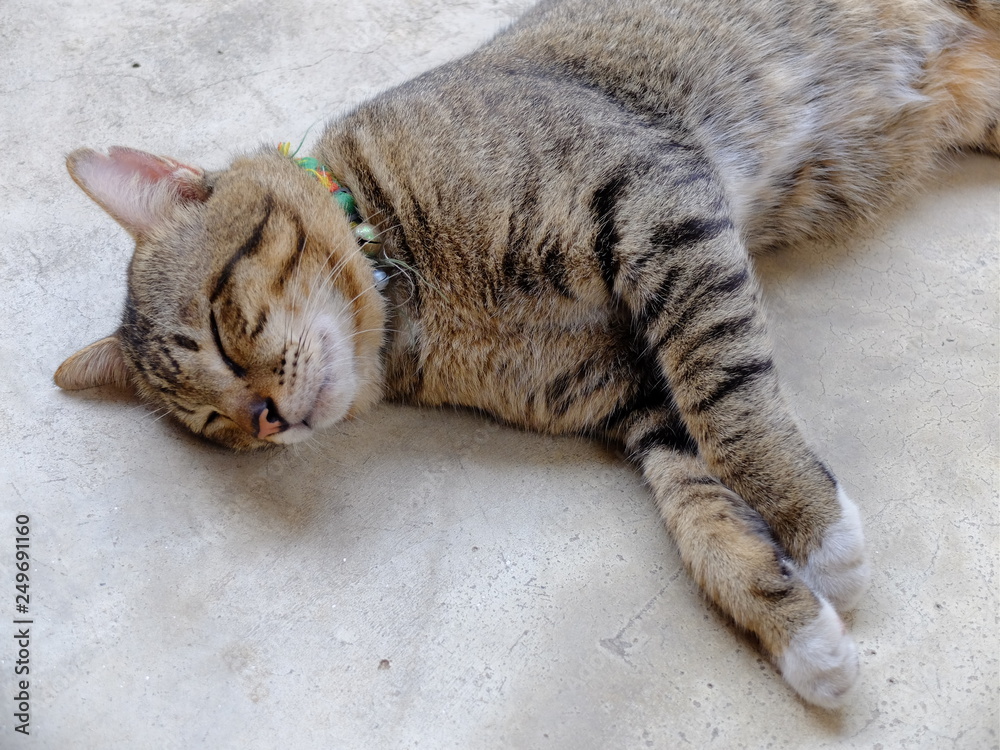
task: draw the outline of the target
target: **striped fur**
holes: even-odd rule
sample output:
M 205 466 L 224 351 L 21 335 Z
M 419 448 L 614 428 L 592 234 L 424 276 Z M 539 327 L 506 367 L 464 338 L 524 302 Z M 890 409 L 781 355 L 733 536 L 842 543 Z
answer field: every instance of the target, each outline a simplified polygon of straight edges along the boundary
M 353 189 L 362 214 L 379 227 L 386 268 L 404 267 L 381 295 L 341 213 L 308 175 L 274 152 L 250 153 L 217 174 L 127 149 L 75 152 L 68 161 L 73 179 L 137 238 L 124 317 L 118 332 L 67 359 L 55 376 L 63 388 L 132 383 L 144 398 L 167 408 L 193 431 L 239 450 L 302 439 L 385 398 L 419 404 L 468 406 L 527 429 L 598 436 L 621 443 L 645 476 L 686 565 L 712 601 L 753 634 L 801 696 L 821 706 L 836 706 L 857 676 L 857 651 L 836 613 L 854 605 L 866 585 L 868 571 L 858 511 L 801 435 L 780 391 L 750 258 L 754 251 L 845 231 L 918 186 L 942 153 L 965 146 L 1000 153 L 1000 4 L 983 0 L 832 0 L 821 2 L 694 0 L 558 0 L 541 4 L 483 48 L 367 102 L 329 126 L 314 153 Z

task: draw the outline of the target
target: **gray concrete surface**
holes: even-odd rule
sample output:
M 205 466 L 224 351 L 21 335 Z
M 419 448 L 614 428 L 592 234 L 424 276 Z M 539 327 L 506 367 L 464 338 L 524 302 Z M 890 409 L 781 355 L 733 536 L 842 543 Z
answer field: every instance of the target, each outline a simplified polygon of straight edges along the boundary
M 143 0 L 46 3 L 8 0 L 0 6 L 0 273 L 4 291 L 0 349 L 0 748 L 818 748 L 993 748 L 998 744 L 997 505 L 998 244 L 1000 166 L 985 157 L 962 157 L 919 199 L 867 233 L 834 246 L 806 247 L 761 263 L 788 392 L 807 431 L 862 506 L 875 567 L 873 586 L 852 621 L 864 664 L 861 682 L 839 715 L 802 705 L 754 649 L 706 605 L 684 573 L 640 481 L 612 454 L 589 442 L 521 434 L 468 414 L 387 407 L 305 449 L 240 457 L 208 447 L 111 392 L 60 393 L 49 378 L 65 354 L 113 329 L 120 306 L 130 242 L 71 182 L 61 162 L 75 146 L 133 145 L 213 167 L 239 147 L 300 137 L 309 126 L 380 88 L 472 47 L 525 5 L 487 0 L 363 0 L 357 3 Z M 30 737 L 15 733 L 14 518 L 30 514 Z

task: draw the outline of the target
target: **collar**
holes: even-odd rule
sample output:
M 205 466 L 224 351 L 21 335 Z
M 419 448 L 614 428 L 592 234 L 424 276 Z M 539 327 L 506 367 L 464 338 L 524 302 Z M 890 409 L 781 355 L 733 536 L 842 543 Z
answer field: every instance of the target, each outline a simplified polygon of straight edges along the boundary
M 281 155 L 289 158 L 298 166 L 311 174 L 331 195 L 347 216 L 361 252 L 372 261 L 378 261 L 381 245 L 375 227 L 363 219 L 357 209 L 356 202 L 351 192 L 339 179 L 335 177 L 328 167 L 312 157 L 295 158 L 298 150 L 291 152 L 291 142 L 281 142 L 278 147 L 278 151 Z M 388 284 L 388 274 L 383 268 L 375 267 L 374 272 L 376 287 L 380 292 Z

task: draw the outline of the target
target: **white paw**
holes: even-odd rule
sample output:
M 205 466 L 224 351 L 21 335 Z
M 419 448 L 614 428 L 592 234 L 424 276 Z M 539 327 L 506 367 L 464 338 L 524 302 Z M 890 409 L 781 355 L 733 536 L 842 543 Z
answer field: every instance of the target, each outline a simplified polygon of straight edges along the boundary
M 830 526 L 819 549 L 810 556 L 808 562 L 799 568 L 800 574 L 813 591 L 827 599 L 841 612 L 851 611 L 868 587 L 870 576 L 870 567 L 866 556 L 864 538 L 858 507 L 838 485 L 838 498 L 842 514 L 841 518 Z
M 829 709 L 839 706 L 844 696 L 856 681 L 859 668 L 856 645 L 833 608 L 828 602 L 821 599 L 822 608 L 817 618 L 799 630 L 794 636 L 788 648 L 777 659 L 777 664 L 786 681 L 808 702 Z

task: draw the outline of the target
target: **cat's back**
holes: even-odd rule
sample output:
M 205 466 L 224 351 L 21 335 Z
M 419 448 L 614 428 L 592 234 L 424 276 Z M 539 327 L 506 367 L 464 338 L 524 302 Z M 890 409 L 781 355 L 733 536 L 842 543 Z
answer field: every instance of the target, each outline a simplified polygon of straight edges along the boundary
M 406 139 L 410 151 L 432 153 L 431 171 L 438 163 L 451 171 L 479 155 L 491 171 L 514 172 L 525 169 L 524 154 L 546 153 L 545 143 L 573 143 L 572 150 L 588 150 L 596 174 L 606 172 L 615 152 L 651 150 L 648 130 L 657 129 L 675 142 L 694 142 L 706 153 L 727 191 L 735 219 L 751 249 L 843 231 L 845 224 L 874 215 L 887 201 L 916 186 L 944 145 L 974 145 L 977 132 L 1000 100 L 995 48 L 992 62 L 949 61 L 948 54 L 970 35 L 984 35 L 984 45 L 1000 46 L 996 33 L 971 24 L 971 19 L 1000 17 L 996 4 L 939 0 L 826 0 L 822 3 L 779 0 L 555 0 L 541 3 L 481 50 L 375 99 L 355 114 L 366 126 L 383 128 L 382 141 Z M 955 111 L 958 103 L 982 110 L 961 114 L 971 125 L 966 133 Z M 960 88 L 988 89 L 963 98 Z M 423 182 L 442 179 L 428 171 Z M 614 131 L 614 144 L 600 136 Z
M 787 0 L 561 0 L 543 3 L 475 53 L 425 74 L 362 105 L 328 128 L 316 154 L 355 190 L 363 215 L 385 230 L 385 249 L 416 270 L 427 283 L 402 287 L 413 330 L 405 336 L 401 382 L 410 383 L 420 371 L 427 402 L 475 403 L 514 422 L 545 428 L 532 414 L 506 414 L 510 382 L 517 393 L 544 390 L 545 362 L 577 363 L 583 372 L 595 347 L 619 361 L 617 321 L 607 303 L 608 252 L 626 226 L 623 203 L 640 216 L 683 217 L 703 211 L 725 211 L 750 250 L 841 231 L 919 181 L 941 149 L 962 143 L 944 131 L 959 121 L 936 100 L 957 104 L 956 92 L 936 79 L 944 50 L 963 35 L 986 34 L 942 0 L 824 0 L 818 3 Z M 985 87 L 1000 88 L 996 55 L 976 72 Z M 978 92 L 972 104 L 997 107 L 1000 93 Z M 499 372 L 495 388 L 461 373 Z M 498 394 L 497 404 L 482 404 L 482 392 Z M 500 365 L 521 362 L 517 378 Z M 608 221 L 613 208 L 619 209 L 618 223 Z
M 522 59 L 593 86 L 638 114 L 648 117 L 668 113 L 708 151 L 750 248 L 760 248 L 809 236 L 829 236 L 857 219 L 871 218 L 883 204 L 915 187 L 943 149 L 958 146 L 981 147 L 983 130 L 1000 110 L 1000 4 L 991 0 L 740 0 L 555 0 L 543 3 L 495 42 L 488 54 L 493 60 Z

